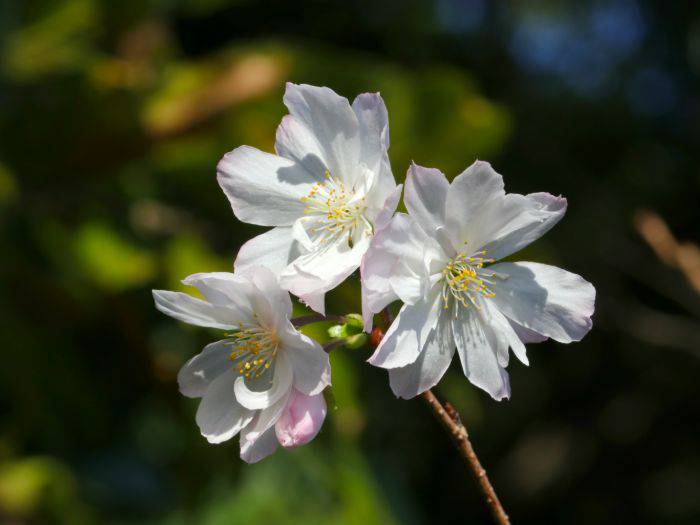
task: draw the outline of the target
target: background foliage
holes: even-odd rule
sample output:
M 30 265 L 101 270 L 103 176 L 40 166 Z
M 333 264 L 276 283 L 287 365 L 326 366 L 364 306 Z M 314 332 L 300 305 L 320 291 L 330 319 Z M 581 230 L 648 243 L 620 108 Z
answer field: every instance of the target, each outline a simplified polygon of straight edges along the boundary
M 362 91 L 381 91 L 389 109 L 393 174 L 402 181 L 410 161 L 440 168 L 452 178 L 477 158 L 491 160 L 511 191 L 564 193 L 570 203 L 566 220 L 518 258 L 556 264 L 588 277 L 599 289 L 594 329 L 582 343 L 568 347 L 550 342 L 530 347 L 530 368 L 511 360 L 513 400 L 497 404 L 452 369 L 437 390 L 460 411 L 514 523 L 697 523 L 700 518 L 699 391 L 700 300 L 682 272 L 662 262 L 634 230 L 639 209 L 655 209 L 680 239 L 698 240 L 700 17 L 692 2 L 606 1 L 590 2 L 488 2 L 484 0 L 299 2 L 279 0 L 25 0 L 0 3 L 0 320 L 4 342 L 0 355 L 0 522 L 11 524 L 288 524 L 489 523 L 485 509 L 450 444 L 420 402 L 394 400 L 383 372 L 363 364 L 368 348 L 332 355 L 337 408 L 314 444 L 249 467 L 239 461 L 237 440 L 212 447 L 199 435 L 193 419 L 196 403 L 178 395 L 175 377 L 180 365 L 216 335 L 167 319 L 153 309 L 150 288 L 182 288 L 178 280 L 196 271 L 228 270 L 240 243 L 262 230 L 237 223 L 215 180 L 215 165 L 222 154 L 243 143 L 272 151 L 276 126 L 286 111 L 281 101 L 285 80 L 329 86 L 350 99 Z M 342 286 L 328 299 L 331 312 L 359 311 L 357 281 Z

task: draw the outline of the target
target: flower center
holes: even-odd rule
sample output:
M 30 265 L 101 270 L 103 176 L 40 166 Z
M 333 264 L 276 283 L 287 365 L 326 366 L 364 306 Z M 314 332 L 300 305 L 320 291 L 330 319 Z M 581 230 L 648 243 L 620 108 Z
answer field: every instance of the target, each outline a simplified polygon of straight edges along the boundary
M 454 257 L 443 270 L 443 297 L 445 310 L 449 307 L 449 299 L 452 297 L 466 308 L 473 304 L 478 310 L 477 297 L 490 298 L 496 295 L 488 286 L 495 283 L 492 279 L 500 276 L 494 272 L 483 271 L 484 264 L 493 263 L 494 259 L 486 258 L 486 249 L 469 256 L 463 252 Z
M 329 171 L 325 171 L 325 181 L 315 183 L 309 194 L 300 200 L 306 204 L 304 212 L 313 216 L 315 220 L 308 231 L 311 235 L 324 235 L 320 242 L 326 242 L 328 235 L 332 236 L 349 231 L 350 235 L 349 240 L 352 244 L 352 235 L 355 229 L 363 223 L 371 227 L 364 214 L 366 208 L 365 197 L 358 199 L 352 189 L 348 190 L 338 177 L 332 177 Z
M 248 378 L 258 378 L 271 366 L 277 354 L 279 342 L 276 334 L 268 329 L 260 326 L 251 326 L 226 335 L 230 338 L 226 341 L 232 348 L 229 358 L 240 374 Z

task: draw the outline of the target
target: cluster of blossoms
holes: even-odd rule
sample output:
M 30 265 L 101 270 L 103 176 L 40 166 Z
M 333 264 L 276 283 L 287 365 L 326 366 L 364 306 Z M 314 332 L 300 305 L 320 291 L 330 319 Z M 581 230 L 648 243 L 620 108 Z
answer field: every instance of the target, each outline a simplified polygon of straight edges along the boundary
M 351 104 L 328 88 L 288 84 L 283 101 L 289 110 L 277 130 L 274 155 L 244 145 L 225 155 L 218 165 L 218 181 L 240 221 L 274 228 L 242 245 L 234 263 L 234 273 L 202 273 L 185 278 L 184 284 L 196 287 L 205 301 L 180 292 L 153 291 L 157 309 L 181 321 L 222 330 L 224 339 L 211 344 L 184 365 L 177 378 L 183 395 L 202 398 L 195 418 L 202 434 L 212 443 L 220 443 L 240 433 L 241 458 L 252 463 L 272 453 L 278 445 L 289 448 L 307 443 L 320 431 L 327 409 L 322 392 L 331 382 L 328 355 L 318 343 L 298 331 L 291 319 L 292 306 L 289 291 L 318 313 L 325 314 L 325 295 L 360 268 L 364 327 L 370 332 L 374 316 L 397 299 L 405 303 L 368 362 L 389 370 L 390 387 L 398 397 L 411 398 L 435 386 L 448 368 L 456 348 L 466 378 L 498 400 L 511 396 L 507 368 L 510 348 L 519 360 L 528 365 L 525 344 L 552 339 L 565 343 L 579 340 L 590 330 L 595 296 L 594 287 L 579 276 L 552 266 L 529 262 L 498 262 L 542 236 L 564 216 L 567 200 L 544 193 L 525 195 L 505 194 L 502 177 L 487 163 L 477 161 L 450 183 L 440 171 L 412 165 L 407 174 L 404 201 L 408 214 L 395 213 L 403 188 L 394 181 L 388 157 L 389 138 L 388 115 L 380 94 L 361 94 Z

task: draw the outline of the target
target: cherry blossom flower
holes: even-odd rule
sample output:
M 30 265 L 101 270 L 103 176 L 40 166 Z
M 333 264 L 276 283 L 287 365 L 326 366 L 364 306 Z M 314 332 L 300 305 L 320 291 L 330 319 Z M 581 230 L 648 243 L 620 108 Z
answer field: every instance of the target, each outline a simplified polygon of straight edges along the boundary
M 389 143 L 388 115 L 380 94 L 360 94 L 352 104 L 328 88 L 287 83 L 284 101 L 291 114 L 284 117 L 277 131 L 275 154 L 266 153 L 248 146 L 239 147 L 224 156 L 217 168 L 219 184 L 230 201 L 235 216 L 241 221 L 275 228 L 250 240 L 241 247 L 235 263 L 236 271 L 263 264 L 279 275 L 282 286 L 296 295 L 316 311 L 324 313 L 324 296 L 357 269 L 374 233 L 387 223 L 396 208 L 401 190 L 394 181 L 387 154 Z
M 548 338 L 564 343 L 580 340 L 591 329 L 595 295 L 595 288 L 580 276 L 553 266 L 531 262 L 498 262 L 539 238 L 562 218 L 566 209 L 566 199 L 545 193 L 522 195 L 505 193 L 502 177 L 487 163 L 477 161 L 450 183 L 440 171 L 412 165 L 408 174 L 404 198 L 408 214 L 397 214 L 386 227 L 374 237 L 362 263 L 363 311 L 367 330 L 371 327 L 372 315 L 400 298 L 405 304 L 368 362 L 389 370 L 390 385 L 396 395 L 407 399 L 436 385 L 449 366 L 456 348 L 466 377 L 497 400 L 511 396 L 507 370 L 510 348 L 519 360 L 528 365 L 524 343 L 542 341 Z
M 241 273 L 202 273 L 189 276 L 182 283 L 196 287 L 206 300 L 201 300 L 184 293 L 159 290 L 153 291 L 156 307 L 163 313 L 190 324 L 224 330 L 224 338 L 206 346 L 202 352 L 188 361 L 178 373 L 180 392 L 187 397 L 202 398 L 195 417 L 201 433 L 210 443 L 221 443 L 241 432 L 241 457 L 248 462 L 254 462 L 273 452 L 278 443 L 274 427 L 277 421 L 295 407 L 300 395 L 316 398 L 330 382 L 330 367 L 328 355 L 317 342 L 297 331 L 290 321 L 292 305 L 288 292 L 282 290 L 273 274 L 266 267 L 257 267 Z M 315 418 L 319 429 L 323 419 Z M 289 420 L 285 419 L 285 429 L 290 426 Z

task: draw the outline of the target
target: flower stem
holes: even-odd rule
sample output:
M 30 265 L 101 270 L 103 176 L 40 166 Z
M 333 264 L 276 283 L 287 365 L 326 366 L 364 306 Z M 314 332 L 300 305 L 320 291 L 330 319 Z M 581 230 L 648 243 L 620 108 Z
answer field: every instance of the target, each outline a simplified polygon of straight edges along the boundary
M 343 321 L 344 317 L 337 315 L 330 315 L 326 316 L 319 314 L 308 314 L 310 315 L 301 316 L 291 319 L 292 324 L 297 328 L 302 327 L 306 325 L 319 322 L 334 321 L 338 322 Z
M 336 348 L 340 347 L 346 343 L 346 339 L 336 339 L 338 340 L 334 340 L 330 341 L 323 345 L 323 350 L 327 353 L 329 353 Z
M 489 507 L 495 522 L 500 525 L 509 525 L 510 521 L 486 473 L 479 460 L 469 439 L 467 431 L 455 409 L 447 402 L 444 407 L 431 391 L 427 389 L 421 396 L 445 430 L 451 437 L 462 458 L 474 476 Z
M 488 477 L 479 460 L 469 439 L 467 431 L 458 413 L 450 403 L 442 404 L 429 389 L 421 394 L 421 396 L 445 430 L 451 437 L 460 455 L 474 476 L 479 486 L 494 519 L 498 525 L 510 525 L 510 521 Z M 381 312 L 381 317 L 384 324 L 384 331 L 386 331 L 394 320 L 390 310 L 387 306 Z

